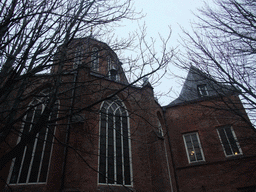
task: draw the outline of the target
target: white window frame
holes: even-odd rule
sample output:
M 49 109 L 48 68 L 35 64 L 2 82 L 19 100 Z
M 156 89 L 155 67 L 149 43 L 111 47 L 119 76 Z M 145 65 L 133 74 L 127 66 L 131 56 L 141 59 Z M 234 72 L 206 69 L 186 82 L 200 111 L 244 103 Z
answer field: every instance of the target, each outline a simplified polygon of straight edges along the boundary
M 234 156 L 241 155 L 243 154 L 237 138 L 232 126 L 221 126 L 223 127 L 218 127 L 217 130 L 218 135 L 223 149 L 224 153 L 226 157 L 230 157 Z M 219 129 L 224 129 L 225 137 L 227 139 L 229 148 L 230 148 L 232 154 L 228 155 L 225 147 L 222 140 L 221 136 L 219 132 Z M 235 152 L 227 135 L 226 128 L 229 128 L 231 131 L 233 138 L 235 141 L 236 147 L 238 148 L 239 152 L 240 153 Z
M 183 139 L 187 155 L 188 161 L 190 163 L 194 163 L 206 161 L 205 160 L 203 151 L 199 137 L 198 132 L 193 132 L 189 133 L 183 134 Z M 198 148 L 201 154 L 202 158 L 201 160 L 197 160 L 197 154 L 196 154 L 195 150 L 196 152 L 195 148 L 194 143 L 190 142 L 192 143 L 193 150 L 190 152 L 188 148 L 186 139 L 185 138 L 186 136 L 190 136 L 190 140 L 192 140 L 191 137 L 194 133 L 195 134 L 197 139 L 198 144 Z M 195 159 L 195 161 L 192 161 L 190 157 L 190 153 L 193 153 L 195 156 L 196 161 Z

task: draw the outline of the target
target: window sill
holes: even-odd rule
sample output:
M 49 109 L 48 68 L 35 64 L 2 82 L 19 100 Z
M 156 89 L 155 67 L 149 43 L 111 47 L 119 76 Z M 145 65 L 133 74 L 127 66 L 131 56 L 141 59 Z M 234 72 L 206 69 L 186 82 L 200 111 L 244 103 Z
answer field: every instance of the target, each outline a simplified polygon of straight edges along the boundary
M 225 156 L 226 159 L 239 159 L 243 157 L 243 154 L 239 154 L 237 155 L 233 155 Z
M 203 161 L 191 162 L 189 162 L 189 165 L 199 165 L 207 163 L 206 162 L 204 159 Z

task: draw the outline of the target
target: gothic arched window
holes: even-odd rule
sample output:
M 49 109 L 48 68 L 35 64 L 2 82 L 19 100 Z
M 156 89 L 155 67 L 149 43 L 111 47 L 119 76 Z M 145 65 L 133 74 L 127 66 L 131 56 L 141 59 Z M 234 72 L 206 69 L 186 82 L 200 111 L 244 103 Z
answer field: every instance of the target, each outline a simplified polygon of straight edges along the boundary
M 22 155 L 15 158 L 12 163 L 9 176 L 9 184 L 17 184 L 40 183 L 44 183 L 47 181 L 48 169 L 50 162 L 51 150 L 52 152 L 53 137 L 55 130 L 55 122 L 42 129 L 30 143 L 22 149 Z M 35 99 L 29 106 L 34 106 L 32 110 L 29 110 L 24 119 L 24 123 L 22 126 L 21 134 L 18 140 L 19 143 L 20 139 L 30 132 L 33 124 L 37 122 L 45 108 L 45 105 L 43 99 L 47 97 L 46 95 L 40 99 Z M 53 111 L 49 118 L 49 119 L 55 119 L 57 116 L 58 105 L 56 104 L 53 109 Z
M 100 138 L 99 161 L 99 183 L 102 184 L 127 185 L 131 185 L 131 160 L 130 143 L 129 122 L 128 113 L 124 105 L 121 100 L 115 97 L 110 100 L 104 101 L 101 108 L 100 123 Z
M 80 45 L 79 44 L 77 48 L 76 48 L 74 61 L 73 68 L 75 69 L 80 65 L 82 64 L 83 56 L 83 47 Z
M 92 70 L 97 71 L 99 70 L 99 52 L 98 48 L 94 47 L 92 50 L 91 60 L 92 66 L 91 65 L 92 69 Z

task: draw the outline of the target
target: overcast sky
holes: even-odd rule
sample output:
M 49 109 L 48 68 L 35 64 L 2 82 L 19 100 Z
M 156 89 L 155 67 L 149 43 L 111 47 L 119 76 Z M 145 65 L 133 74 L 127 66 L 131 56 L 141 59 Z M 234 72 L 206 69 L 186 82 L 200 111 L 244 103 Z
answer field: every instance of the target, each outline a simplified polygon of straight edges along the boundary
M 159 38 L 158 37 L 159 32 L 163 37 L 167 37 L 169 32 L 169 26 L 171 27 L 172 31 L 171 39 L 168 46 L 175 47 L 179 46 L 179 39 L 182 34 L 180 27 L 182 27 L 187 30 L 191 30 L 191 22 L 195 21 L 196 19 L 192 12 L 197 13 L 197 9 L 203 6 L 205 1 L 209 3 L 213 0 L 134 0 L 134 6 L 137 11 L 142 11 L 146 16 L 139 21 L 140 26 L 145 22 L 147 29 L 147 37 Z M 153 90 L 157 93 L 162 92 L 165 94 L 172 86 L 173 91 L 167 95 L 170 97 L 161 97 L 159 101 L 163 105 L 167 105 L 178 96 L 181 88 L 181 79 L 173 78 L 169 77 L 163 79 L 161 85 L 155 86 Z M 123 36 L 127 35 L 129 31 L 132 31 L 139 27 L 137 21 L 123 21 L 123 27 L 119 28 L 117 32 L 119 36 Z M 173 68 L 171 62 L 169 67 L 175 71 L 175 68 Z M 182 76 L 186 76 L 186 72 L 182 72 L 185 74 Z M 181 47 L 178 48 L 181 49 Z

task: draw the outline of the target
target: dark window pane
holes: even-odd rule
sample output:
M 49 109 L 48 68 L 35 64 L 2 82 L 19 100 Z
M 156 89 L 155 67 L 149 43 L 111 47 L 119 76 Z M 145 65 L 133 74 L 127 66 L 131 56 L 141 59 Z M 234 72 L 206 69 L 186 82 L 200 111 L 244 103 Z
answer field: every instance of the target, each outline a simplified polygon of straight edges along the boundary
M 228 142 L 227 138 L 225 134 L 225 132 L 223 128 L 219 129 L 218 129 L 221 139 L 223 145 L 226 153 L 226 155 L 232 155 L 232 152 Z
M 114 182 L 114 155 L 109 155 L 108 158 L 108 183 L 113 184 Z
M 37 182 L 37 180 L 39 169 L 40 164 L 43 150 L 45 137 L 46 133 L 46 128 L 44 128 L 39 134 L 37 142 L 37 145 L 35 151 L 32 167 L 31 171 L 30 176 L 29 182 Z
M 186 135 L 185 138 L 186 143 L 191 143 L 191 140 L 190 135 Z
M 124 167 L 124 173 L 125 181 L 125 185 L 131 185 L 131 181 L 130 168 L 129 161 L 127 161 Z
M 196 158 L 198 161 L 201 160 L 203 160 L 200 148 L 195 148 L 195 152 Z
M 44 157 L 42 163 L 41 171 L 40 175 L 39 182 L 46 182 L 47 175 L 49 163 L 50 157 L 50 151 L 49 153 L 48 151 L 44 153 Z
M 193 146 L 191 142 L 187 142 L 186 145 L 187 143 L 187 148 L 189 149 L 193 149 Z
M 107 171 L 108 175 L 108 183 L 113 184 L 114 184 L 114 153 L 113 136 L 113 117 L 112 113 L 110 115 L 109 113 L 108 120 L 108 126 L 109 124 L 108 129 L 108 173 Z M 111 112 L 113 111 L 109 111 Z
M 99 167 L 100 165 L 99 170 L 99 183 L 106 183 L 106 159 L 103 158 L 105 157 L 100 157 L 100 163 Z
M 234 138 L 233 133 L 232 134 L 231 128 L 225 128 L 226 133 L 232 149 L 234 155 L 235 154 L 239 154 L 239 150 L 236 142 Z

